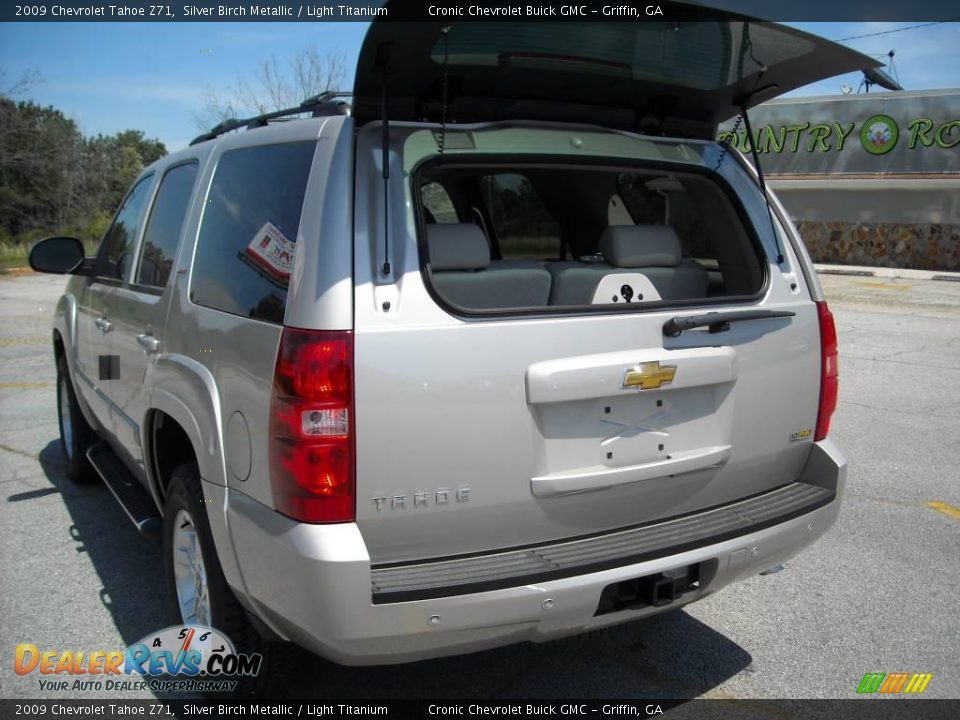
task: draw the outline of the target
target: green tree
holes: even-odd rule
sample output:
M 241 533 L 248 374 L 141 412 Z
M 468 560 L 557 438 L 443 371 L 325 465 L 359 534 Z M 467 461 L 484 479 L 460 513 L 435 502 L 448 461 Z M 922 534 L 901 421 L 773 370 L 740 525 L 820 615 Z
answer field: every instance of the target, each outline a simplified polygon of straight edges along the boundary
M 87 160 L 92 171 L 90 191 L 96 191 L 100 208 L 116 208 L 133 182 L 145 167 L 166 154 L 166 149 L 161 141 L 145 138 L 144 133 L 138 130 L 127 130 L 111 136 L 98 136 L 88 139 Z
M 74 169 L 83 152 L 83 139 L 75 123 L 53 107 L 43 107 L 28 101 L 16 102 L 8 98 L 0 98 L 0 224 L 13 236 L 38 228 L 52 226 L 59 229 L 69 222 L 78 192 L 82 192 Z
M 69 233 L 81 235 L 84 240 L 99 239 L 111 215 L 134 180 L 145 167 L 166 154 L 163 142 L 145 137 L 141 130 L 125 130 L 114 135 L 85 138 L 74 121 L 52 106 L 41 106 L 33 102 L 0 95 L 0 236 L 27 242 L 42 234 Z

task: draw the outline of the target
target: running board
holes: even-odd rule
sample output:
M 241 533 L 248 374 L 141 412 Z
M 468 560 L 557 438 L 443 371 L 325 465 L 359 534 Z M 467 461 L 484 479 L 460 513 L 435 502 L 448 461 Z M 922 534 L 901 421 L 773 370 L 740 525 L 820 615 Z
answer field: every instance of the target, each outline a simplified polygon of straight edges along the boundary
M 134 525 L 143 535 L 151 539 L 160 539 L 162 532 L 162 519 L 157 511 L 155 503 L 141 483 L 135 478 L 107 444 L 100 442 L 89 449 L 85 455 Z

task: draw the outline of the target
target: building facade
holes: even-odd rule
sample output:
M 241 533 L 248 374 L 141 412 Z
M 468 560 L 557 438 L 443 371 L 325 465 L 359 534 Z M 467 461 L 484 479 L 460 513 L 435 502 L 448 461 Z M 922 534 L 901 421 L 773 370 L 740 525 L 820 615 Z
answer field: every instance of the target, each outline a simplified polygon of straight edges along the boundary
M 960 271 L 960 90 L 879 93 L 780 99 L 765 103 L 750 111 L 750 124 L 765 175 L 795 221 L 815 262 Z M 742 122 L 730 121 L 720 127 L 720 138 L 728 140 L 750 157 L 750 142 Z

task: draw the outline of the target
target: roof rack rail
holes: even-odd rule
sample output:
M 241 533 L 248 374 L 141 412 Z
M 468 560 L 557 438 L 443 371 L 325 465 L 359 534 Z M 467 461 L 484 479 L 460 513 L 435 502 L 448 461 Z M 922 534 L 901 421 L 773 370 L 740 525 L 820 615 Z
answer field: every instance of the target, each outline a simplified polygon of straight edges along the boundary
M 319 117 L 338 114 L 349 115 L 351 110 L 350 104 L 337 99 L 352 96 L 352 92 L 334 91 L 325 91 L 305 100 L 297 106 L 270 112 L 244 119 L 229 118 L 219 123 L 205 133 L 198 136 L 190 142 L 191 146 L 217 137 L 230 131 L 245 127 L 249 129 L 266 126 L 270 120 L 310 112 L 313 117 Z

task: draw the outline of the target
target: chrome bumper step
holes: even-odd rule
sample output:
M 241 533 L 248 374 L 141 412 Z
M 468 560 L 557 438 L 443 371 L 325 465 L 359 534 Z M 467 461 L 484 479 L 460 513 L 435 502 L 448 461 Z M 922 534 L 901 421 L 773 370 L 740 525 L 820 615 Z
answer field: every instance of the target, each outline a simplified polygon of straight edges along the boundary
M 486 554 L 375 566 L 372 571 L 372 600 L 377 604 L 436 598 L 513 587 L 635 564 L 720 542 L 779 524 L 827 505 L 835 499 L 834 491 L 801 482 L 794 482 L 753 497 L 679 517 L 594 536 Z

